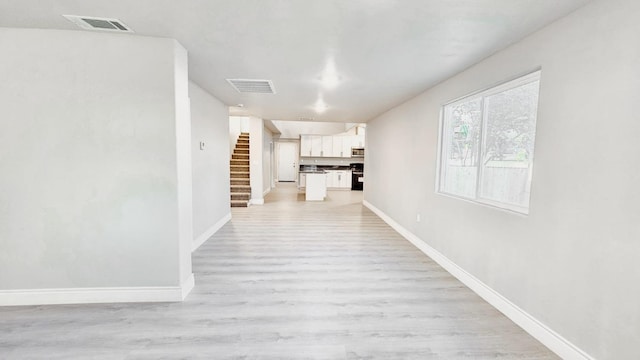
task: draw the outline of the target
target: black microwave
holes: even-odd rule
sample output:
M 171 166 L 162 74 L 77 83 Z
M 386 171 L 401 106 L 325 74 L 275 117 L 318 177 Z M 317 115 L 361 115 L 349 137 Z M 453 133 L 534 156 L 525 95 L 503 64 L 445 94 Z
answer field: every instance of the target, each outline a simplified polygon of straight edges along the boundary
M 351 157 L 364 157 L 364 153 L 365 149 L 363 148 L 352 148 L 351 155 Z

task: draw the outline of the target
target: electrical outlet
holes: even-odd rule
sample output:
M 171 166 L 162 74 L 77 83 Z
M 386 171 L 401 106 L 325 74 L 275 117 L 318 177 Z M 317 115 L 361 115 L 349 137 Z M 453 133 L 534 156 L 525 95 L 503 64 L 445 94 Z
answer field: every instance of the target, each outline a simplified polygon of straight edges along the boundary
M 204 150 L 205 146 L 205 143 L 204 142 L 200 142 L 200 150 Z
M 416 216 L 416 222 L 420 222 L 421 220 L 421 215 L 418 213 Z

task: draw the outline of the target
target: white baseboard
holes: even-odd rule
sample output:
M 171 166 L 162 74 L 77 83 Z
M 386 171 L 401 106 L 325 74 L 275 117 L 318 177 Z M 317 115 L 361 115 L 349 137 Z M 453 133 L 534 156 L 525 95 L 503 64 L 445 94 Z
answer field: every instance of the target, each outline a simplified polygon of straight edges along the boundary
M 195 239 L 194 239 L 192 247 L 192 252 L 196 250 L 223 226 L 232 218 L 231 212 L 227 214 L 203 233 Z
M 267 195 L 267 194 L 271 192 L 272 188 L 271 187 L 267 189 L 263 192 L 263 197 Z
M 48 305 L 65 304 L 113 303 L 144 302 L 178 302 L 184 300 L 185 298 L 193 288 L 195 283 L 193 273 L 179 286 L 145 287 L 115 287 L 93 288 L 75 288 L 41 289 L 7 290 L 0 290 L 0 306 Z
M 195 285 L 195 278 L 193 273 L 191 273 L 188 278 L 184 281 L 182 283 L 180 287 L 181 289 L 181 301 L 184 300 L 193 289 Z
M 425 254 L 490 304 L 539 341 L 563 359 L 578 360 L 593 360 L 593 358 L 579 348 L 526 312 L 481 281 L 460 267 L 441 253 L 427 244 L 365 199 L 362 204 L 368 208 Z
M 257 199 L 253 199 L 253 197 L 249 202 L 250 205 L 263 205 L 264 203 L 264 198 Z

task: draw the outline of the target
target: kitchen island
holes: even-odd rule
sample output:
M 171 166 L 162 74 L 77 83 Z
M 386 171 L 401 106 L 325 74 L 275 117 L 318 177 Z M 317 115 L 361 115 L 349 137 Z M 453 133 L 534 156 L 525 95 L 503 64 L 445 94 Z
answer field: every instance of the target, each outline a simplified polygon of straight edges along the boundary
M 305 178 L 304 182 L 305 196 L 305 201 L 324 201 L 327 194 L 327 188 L 326 184 L 327 176 L 325 171 L 319 170 L 317 171 L 301 171 L 300 175 Z

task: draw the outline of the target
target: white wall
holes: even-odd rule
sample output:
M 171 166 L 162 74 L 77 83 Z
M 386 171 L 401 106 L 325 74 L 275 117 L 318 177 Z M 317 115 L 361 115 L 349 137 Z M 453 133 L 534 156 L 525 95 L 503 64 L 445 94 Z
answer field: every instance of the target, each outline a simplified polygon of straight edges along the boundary
M 265 126 L 263 130 L 262 154 L 263 180 L 263 195 L 271 191 L 273 181 L 272 168 L 272 155 L 273 137 L 273 133 Z
M 74 31 L 0 29 L 0 48 L 5 49 L 0 59 L 0 174 L 0 301 L 7 293 L 3 290 L 14 290 L 13 295 L 23 289 L 135 288 L 158 287 L 181 290 L 180 286 L 191 273 L 190 260 L 182 251 L 184 234 L 191 233 L 190 211 L 183 213 L 183 204 L 190 204 L 190 184 L 183 186 L 178 181 L 190 177 L 189 130 L 188 107 L 184 107 L 186 99 L 186 53 L 174 40 Z
M 185 284 L 193 280 L 191 257 L 191 252 L 193 235 L 192 178 L 191 137 L 191 119 L 189 94 L 188 63 L 187 50 L 174 40 L 174 81 L 175 103 L 175 122 L 177 183 L 179 243 L 179 257 L 180 283 Z
M 263 148 L 263 136 L 264 126 L 262 118 L 250 117 L 249 120 L 250 146 L 250 174 L 251 196 L 251 204 L 255 204 L 259 205 L 264 203 L 263 195 L 264 191 L 263 186 L 263 156 L 262 152 Z
M 637 139 L 640 132 L 640 113 L 637 108 L 640 97 L 640 22 L 640 2 L 628 0 L 596 1 L 373 120 L 368 123 L 365 177 L 365 199 L 422 240 L 566 339 L 597 359 L 637 359 L 640 336 L 640 220 L 640 169 L 636 160 L 640 152 Z M 435 194 L 439 111 L 443 103 L 528 71 L 541 67 L 542 72 L 530 212 L 527 217 Z M 422 214 L 422 222 L 416 222 L 417 213 Z
M 239 135 L 243 132 L 250 132 L 249 125 L 249 117 L 229 116 L 229 153 L 232 154 L 238 139 Z
M 229 140 L 229 122 L 228 109 L 224 104 L 194 83 L 189 82 L 189 92 L 191 99 L 191 118 L 192 128 L 191 137 L 193 185 L 193 219 L 194 247 L 198 246 L 205 241 L 230 218 L 230 183 L 229 162 L 230 156 L 228 144 Z M 200 148 L 200 142 L 204 142 L 204 148 Z
M 322 122 L 300 121 L 290 121 L 272 120 L 272 122 L 278 129 L 281 132 L 280 139 L 295 139 L 299 138 L 301 134 L 332 135 L 346 132 L 345 131 L 345 124 L 337 122 Z

